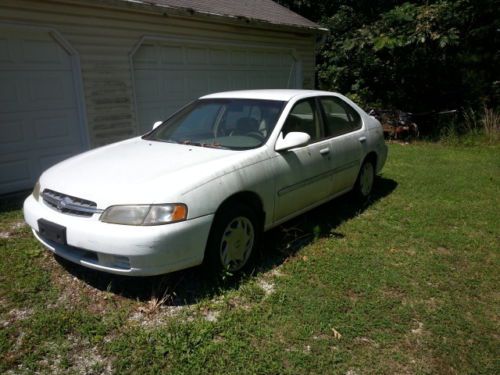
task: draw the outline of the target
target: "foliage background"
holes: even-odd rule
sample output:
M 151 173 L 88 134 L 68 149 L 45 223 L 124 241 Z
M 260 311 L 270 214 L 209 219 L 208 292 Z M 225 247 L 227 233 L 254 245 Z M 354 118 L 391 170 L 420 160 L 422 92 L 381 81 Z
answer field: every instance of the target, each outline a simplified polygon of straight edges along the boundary
M 281 4 L 331 30 L 317 52 L 317 87 L 344 93 L 367 108 L 372 106 L 403 110 L 417 113 L 465 108 L 479 109 L 485 105 L 490 108 L 498 108 L 500 93 L 499 71 L 500 21 L 499 13 L 500 5 L 499 0 L 440 0 L 436 1 L 358 0 L 276 0 Z

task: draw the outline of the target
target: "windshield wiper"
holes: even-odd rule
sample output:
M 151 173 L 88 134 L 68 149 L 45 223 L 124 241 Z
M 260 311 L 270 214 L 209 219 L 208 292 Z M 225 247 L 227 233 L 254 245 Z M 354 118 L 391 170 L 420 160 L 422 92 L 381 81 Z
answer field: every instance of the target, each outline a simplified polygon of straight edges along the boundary
M 190 140 L 184 140 L 180 142 L 177 142 L 184 145 L 192 145 L 202 147 L 203 145 L 201 143 L 197 142 L 193 142 Z
M 217 143 L 210 143 L 206 144 L 201 144 L 202 147 L 212 148 L 223 149 L 229 149 L 229 148 Z

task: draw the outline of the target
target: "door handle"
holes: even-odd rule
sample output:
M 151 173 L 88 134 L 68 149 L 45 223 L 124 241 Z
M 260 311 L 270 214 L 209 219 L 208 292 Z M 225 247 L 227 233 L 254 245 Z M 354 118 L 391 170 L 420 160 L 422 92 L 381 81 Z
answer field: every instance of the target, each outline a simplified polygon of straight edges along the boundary
M 330 150 L 329 148 L 324 148 L 319 151 L 321 155 L 325 155 L 329 154 Z
M 366 142 L 367 139 L 366 136 L 363 136 L 358 139 L 360 143 Z

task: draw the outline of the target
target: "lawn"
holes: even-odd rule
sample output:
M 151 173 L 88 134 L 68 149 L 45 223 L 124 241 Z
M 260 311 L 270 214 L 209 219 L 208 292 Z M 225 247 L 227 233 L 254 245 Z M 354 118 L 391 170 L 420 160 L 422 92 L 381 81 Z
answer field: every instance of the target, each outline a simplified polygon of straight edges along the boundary
M 500 148 L 496 146 L 451 147 L 438 144 L 419 143 L 414 145 L 391 144 L 388 162 L 377 184 L 373 200 L 365 207 L 354 207 L 347 198 L 337 199 L 266 234 L 254 272 L 239 279 L 227 275 L 217 280 L 205 277 L 199 268 L 162 277 L 131 279 L 109 276 L 86 270 L 56 258 L 38 244 L 22 221 L 21 199 L 4 200 L 0 207 L 0 373 L 144 373 L 331 374 L 428 374 L 500 374 L 500 279 Z

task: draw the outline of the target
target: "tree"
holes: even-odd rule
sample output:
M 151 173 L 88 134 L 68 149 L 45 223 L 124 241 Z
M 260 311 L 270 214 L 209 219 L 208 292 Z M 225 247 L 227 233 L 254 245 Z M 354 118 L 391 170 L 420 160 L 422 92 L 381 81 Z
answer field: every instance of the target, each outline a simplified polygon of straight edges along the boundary
M 312 1 L 296 0 L 280 1 L 280 3 L 329 29 L 330 33 L 318 52 L 317 61 L 317 75 L 319 88 L 342 92 L 367 106 L 374 105 L 411 111 L 427 111 L 457 108 L 465 106 L 478 107 L 483 101 L 492 106 L 498 106 L 499 79 L 498 75 L 500 26 L 497 0 L 447 0 L 429 1 L 351 0 L 328 1 L 316 4 Z

